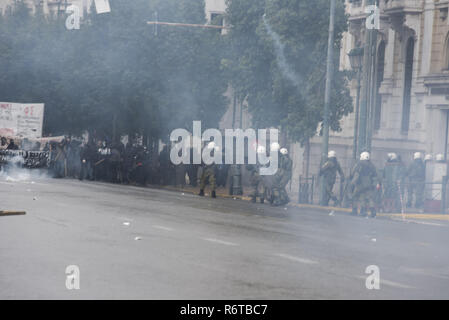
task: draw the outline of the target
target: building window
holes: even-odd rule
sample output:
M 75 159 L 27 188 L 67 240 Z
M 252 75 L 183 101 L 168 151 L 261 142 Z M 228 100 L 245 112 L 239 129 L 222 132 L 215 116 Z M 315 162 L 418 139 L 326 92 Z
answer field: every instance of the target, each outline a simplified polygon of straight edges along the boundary
M 404 78 L 404 88 L 403 101 L 402 120 L 401 132 L 405 134 L 408 133 L 409 127 L 410 118 L 411 96 L 412 81 L 413 71 L 414 47 L 415 43 L 413 37 L 410 37 L 407 42 L 406 49 L 405 69 Z
M 224 14 L 220 13 L 211 13 L 211 15 L 210 19 L 211 19 L 210 23 L 211 25 L 220 26 L 224 26 L 225 24 L 224 18 Z M 220 29 L 216 31 L 220 34 L 223 34 L 223 30 Z
M 446 37 L 445 49 L 445 53 L 444 64 L 442 70 L 444 71 L 448 71 L 449 69 L 449 32 Z
M 211 24 L 214 25 L 220 26 L 224 26 L 224 14 L 218 13 L 211 13 Z
M 379 92 L 382 83 L 384 79 L 385 52 L 386 45 L 383 40 L 378 47 L 377 67 L 376 76 L 376 103 L 374 113 L 374 129 L 379 131 L 381 122 L 382 102 L 382 97 Z

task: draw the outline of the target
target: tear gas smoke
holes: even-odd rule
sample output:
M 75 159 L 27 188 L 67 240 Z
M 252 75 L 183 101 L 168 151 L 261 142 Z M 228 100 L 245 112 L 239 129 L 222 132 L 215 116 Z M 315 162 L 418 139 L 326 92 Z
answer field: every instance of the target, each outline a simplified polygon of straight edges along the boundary
M 278 66 L 283 75 L 294 84 L 297 88 L 301 89 L 300 79 L 298 75 L 294 73 L 289 65 L 285 56 L 285 44 L 282 43 L 279 35 L 273 30 L 268 22 L 264 13 L 263 18 L 264 24 L 268 34 L 272 39 L 274 43 L 275 52 Z
M 23 167 L 25 161 L 22 156 L 16 156 L 9 159 L 7 163 L 1 166 L 0 173 L 0 180 L 11 182 L 28 182 L 33 183 L 35 180 L 51 178 L 49 177 L 47 169 L 31 169 Z

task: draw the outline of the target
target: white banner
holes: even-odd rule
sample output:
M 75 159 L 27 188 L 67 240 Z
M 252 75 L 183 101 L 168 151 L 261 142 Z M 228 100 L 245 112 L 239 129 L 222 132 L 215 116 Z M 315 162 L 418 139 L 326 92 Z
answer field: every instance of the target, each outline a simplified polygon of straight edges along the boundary
M 109 0 L 95 0 L 95 3 L 97 14 L 108 13 L 111 11 L 110 7 Z
M 20 137 L 34 139 L 42 137 L 42 132 L 44 112 L 44 104 L 30 104 L 8 103 L 4 103 L 0 102 L 0 136 L 11 137 Z
M 0 136 L 5 137 L 10 137 L 15 136 L 17 122 L 13 117 L 13 109 L 15 104 L 9 103 L 0 103 Z

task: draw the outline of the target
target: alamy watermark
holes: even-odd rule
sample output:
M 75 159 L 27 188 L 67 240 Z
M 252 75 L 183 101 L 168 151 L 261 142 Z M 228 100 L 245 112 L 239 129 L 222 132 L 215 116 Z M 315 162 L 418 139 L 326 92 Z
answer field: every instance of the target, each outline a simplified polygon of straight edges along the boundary
M 370 5 L 365 7 L 365 11 L 368 15 L 366 19 L 366 29 L 371 30 L 379 30 L 380 28 L 380 8 L 375 5 Z
M 70 290 L 79 290 L 80 288 L 80 270 L 78 266 L 76 265 L 70 265 L 68 266 L 67 266 L 65 271 L 66 275 L 66 280 L 65 284 L 67 289 Z
M 176 165 L 183 164 L 199 164 L 203 163 L 207 165 L 216 164 L 223 164 L 223 150 L 225 154 L 224 164 L 245 164 L 245 153 L 247 156 L 247 164 L 260 164 L 260 175 L 274 175 L 278 169 L 278 150 L 266 146 L 267 142 L 267 129 L 258 129 L 256 134 L 256 130 L 252 129 L 226 129 L 224 135 L 225 144 L 223 149 L 223 135 L 218 129 L 207 129 L 202 134 L 201 121 L 193 121 L 193 135 L 185 129 L 176 129 L 170 134 L 170 139 L 173 143 L 170 154 L 171 162 Z M 278 137 L 279 133 L 277 129 L 268 129 L 270 144 L 278 143 Z M 203 142 L 210 143 L 203 148 Z M 214 147 L 209 147 L 211 141 Z M 269 155 L 264 151 L 269 150 Z M 234 150 L 236 155 L 234 162 Z M 245 146 L 247 147 L 246 153 Z
M 380 270 L 378 266 L 374 265 L 370 265 L 365 269 L 365 273 L 370 275 L 366 278 L 365 285 L 368 290 L 380 290 Z
M 68 30 L 79 30 L 80 28 L 81 12 L 79 7 L 75 5 L 71 5 L 66 8 L 66 13 L 70 15 L 66 19 L 65 25 Z
M 81 16 L 81 9 L 76 5 L 72 4 L 66 8 L 66 14 L 68 14 L 68 17 L 66 18 L 65 25 L 68 30 L 79 30 L 80 28 Z M 97 14 L 108 13 L 111 11 L 109 0 L 95 0 L 95 5 L 97 13 Z

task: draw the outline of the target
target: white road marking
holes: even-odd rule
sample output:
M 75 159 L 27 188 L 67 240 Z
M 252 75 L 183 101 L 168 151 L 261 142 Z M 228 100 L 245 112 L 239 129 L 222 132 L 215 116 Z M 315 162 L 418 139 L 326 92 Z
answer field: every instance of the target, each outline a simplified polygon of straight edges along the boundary
M 152 227 L 156 229 L 158 229 L 166 231 L 174 231 L 174 229 L 173 228 L 157 225 L 153 225 Z
M 381 279 L 380 281 L 380 285 L 384 284 L 385 285 L 399 288 L 408 289 L 412 289 L 415 287 L 410 286 L 395 282 L 387 280 Z
M 438 226 L 442 227 L 445 226 L 445 225 L 437 223 L 430 222 L 426 222 L 413 220 L 406 220 L 406 221 L 414 223 L 419 224 L 425 225 Z
M 203 240 L 224 245 L 233 246 L 238 246 L 239 244 L 234 243 L 213 238 L 202 238 L 202 240 Z
M 317 263 L 319 262 L 304 258 L 302 258 L 285 254 L 276 254 L 277 256 L 290 260 L 301 263 L 306 264 L 319 264 Z
M 415 287 L 414 287 L 396 282 L 391 281 L 383 279 L 381 276 L 380 282 L 381 288 L 383 284 L 384 285 L 403 289 L 415 289 Z M 366 276 L 358 276 L 357 278 L 364 280 L 366 280 Z
M 410 274 L 414 274 L 423 276 L 432 277 L 448 280 L 449 278 L 449 277 L 444 275 L 438 274 L 434 274 L 429 271 L 427 271 L 423 269 L 411 268 L 405 267 L 401 267 L 400 270 Z

